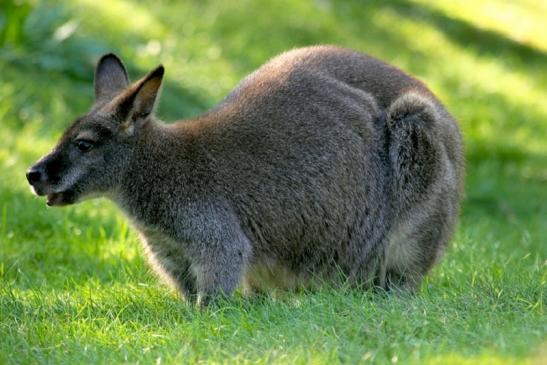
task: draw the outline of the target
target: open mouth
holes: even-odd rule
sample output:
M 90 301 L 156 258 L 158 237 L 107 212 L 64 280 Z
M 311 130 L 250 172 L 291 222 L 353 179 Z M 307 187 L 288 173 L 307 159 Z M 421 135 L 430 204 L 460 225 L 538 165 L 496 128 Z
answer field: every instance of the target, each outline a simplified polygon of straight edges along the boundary
M 49 206 L 60 206 L 69 204 L 72 202 L 73 194 L 72 195 L 70 191 L 64 191 L 60 192 L 55 192 L 47 194 L 47 199 L 46 204 Z
M 48 206 L 52 206 L 61 201 L 62 199 L 62 192 L 57 192 L 59 193 L 51 193 L 47 194 L 47 199 L 46 203 Z
M 63 190 L 64 191 L 47 192 L 47 190 L 41 187 L 32 186 L 32 190 L 35 195 L 40 196 L 45 196 L 47 200 L 46 201 L 47 206 L 60 206 L 72 204 L 76 201 L 76 195 L 75 191 L 71 189 Z

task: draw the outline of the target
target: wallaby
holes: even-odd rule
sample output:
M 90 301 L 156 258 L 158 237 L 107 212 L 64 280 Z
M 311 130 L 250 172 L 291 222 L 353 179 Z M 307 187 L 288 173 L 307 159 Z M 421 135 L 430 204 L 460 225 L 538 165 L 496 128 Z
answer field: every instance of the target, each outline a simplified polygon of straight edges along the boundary
M 55 148 L 27 171 L 27 178 L 37 196 L 46 196 L 50 207 L 72 204 L 91 197 L 106 196 L 121 208 L 137 228 L 152 266 L 162 277 L 180 291 L 187 300 L 203 305 L 220 295 L 229 295 L 242 283 L 250 290 L 266 290 L 271 285 L 288 288 L 305 287 L 314 282 L 334 282 L 341 272 L 345 282 L 360 288 L 406 288 L 413 291 L 444 251 L 456 225 L 461 195 L 464 166 L 461 136 L 456 122 L 424 84 L 394 67 L 362 53 L 332 46 L 316 46 L 289 51 L 276 57 L 245 78 L 225 99 L 209 112 L 189 120 L 166 124 L 155 118 L 154 111 L 164 73 L 162 65 L 131 85 L 124 65 L 113 53 L 102 56 L 95 71 L 95 102 L 88 113 L 76 120 L 64 133 Z

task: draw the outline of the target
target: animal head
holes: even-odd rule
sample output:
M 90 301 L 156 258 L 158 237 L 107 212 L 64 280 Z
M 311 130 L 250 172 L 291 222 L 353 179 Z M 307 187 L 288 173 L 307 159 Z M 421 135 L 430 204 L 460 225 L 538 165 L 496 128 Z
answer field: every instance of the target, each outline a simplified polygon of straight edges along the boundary
M 107 54 L 99 60 L 95 73 L 94 85 L 95 91 L 95 101 L 88 113 L 76 119 L 66 130 L 51 152 L 36 162 L 26 173 L 27 179 L 35 194 L 47 197 L 47 205 L 54 206 L 72 204 L 90 197 L 109 194 L 114 191 L 132 156 L 132 151 L 142 129 L 151 120 L 165 69 L 160 65 L 137 82 L 130 84 L 126 70 L 119 58 L 112 54 Z

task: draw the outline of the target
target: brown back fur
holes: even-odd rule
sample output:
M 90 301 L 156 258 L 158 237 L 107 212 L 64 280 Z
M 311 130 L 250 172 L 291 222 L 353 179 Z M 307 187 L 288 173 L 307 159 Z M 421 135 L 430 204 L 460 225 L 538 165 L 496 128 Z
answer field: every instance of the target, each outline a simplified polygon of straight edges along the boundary
M 369 287 L 373 285 L 389 288 L 395 285 L 414 289 L 444 250 L 454 229 L 460 201 L 463 172 L 462 142 L 456 123 L 441 104 L 422 83 L 391 66 L 358 52 L 329 46 L 319 46 L 289 51 L 275 58 L 247 77 L 213 110 L 197 118 L 168 125 L 154 119 L 152 110 L 163 72 L 155 71 L 132 86 L 124 85 L 123 76 L 116 74 L 116 65 L 99 66 L 96 78 L 97 104 L 67 132 L 56 149 L 34 166 L 50 164 L 84 128 L 110 130 L 109 141 L 119 151 L 102 157 L 109 161 L 100 180 L 106 183 L 77 189 L 67 204 L 92 193 L 106 195 L 119 204 L 140 232 L 147 251 L 156 269 L 190 299 L 200 295 L 202 303 L 218 293 L 231 293 L 244 279 L 251 289 L 263 289 L 265 283 L 288 287 L 304 285 L 315 278 L 332 281 L 339 272 L 352 284 Z M 109 68 L 115 89 L 101 91 L 101 67 Z M 49 194 L 47 177 L 42 191 L 33 183 L 38 193 Z M 107 58 L 101 62 L 116 62 Z

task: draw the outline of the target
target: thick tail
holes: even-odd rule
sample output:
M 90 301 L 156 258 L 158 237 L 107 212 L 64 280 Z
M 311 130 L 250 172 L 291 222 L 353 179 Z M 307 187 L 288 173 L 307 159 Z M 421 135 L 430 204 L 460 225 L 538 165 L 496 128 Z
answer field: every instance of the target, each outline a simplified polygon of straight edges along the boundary
M 393 175 L 393 193 L 398 205 L 398 212 L 403 213 L 420 201 L 426 198 L 431 183 L 435 181 L 438 176 L 441 163 L 442 149 L 438 134 L 439 124 L 439 117 L 434 102 L 428 97 L 412 91 L 402 95 L 393 102 L 389 108 L 386 119 L 388 143 L 388 153 Z

